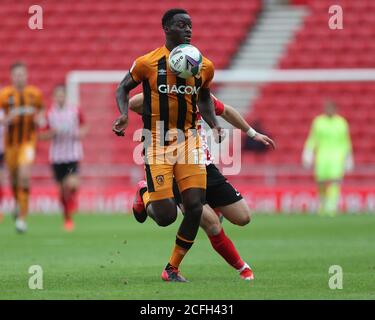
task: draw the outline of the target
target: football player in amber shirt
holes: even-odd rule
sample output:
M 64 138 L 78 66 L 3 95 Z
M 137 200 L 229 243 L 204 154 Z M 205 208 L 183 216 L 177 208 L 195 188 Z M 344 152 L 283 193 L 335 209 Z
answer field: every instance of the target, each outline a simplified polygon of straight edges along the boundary
M 28 212 L 29 194 L 29 183 L 31 170 L 31 166 L 35 158 L 36 138 L 36 130 L 43 118 L 43 104 L 41 91 L 37 88 L 27 84 L 27 67 L 21 62 L 17 62 L 10 67 L 12 85 L 3 88 L 0 92 L 0 108 L 5 112 L 5 161 L 9 171 L 11 179 L 13 194 L 16 201 L 16 210 L 17 214 L 16 221 L 16 230 L 20 232 L 25 232 L 27 228 L 25 220 Z
M 174 222 L 177 216 L 176 206 L 173 199 L 173 176 L 175 178 L 182 196 L 185 213 L 183 220 L 177 233 L 175 245 L 170 259 L 162 273 L 162 280 L 184 282 L 187 280 L 179 273 L 180 263 L 194 242 L 199 226 L 205 196 L 206 182 L 206 170 L 204 162 L 204 157 L 199 136 L 195 135 L 196 139 L 188 139 L 196 132 L 197 124 L 197 114 L 196 101 L 203 118 L 213 130 L 222 134 L 215 115 L 209 87 L 214 74 L 213 63 L 204 57 L 201 71 L 197 76 L 186 79 L 181 79 L 172 73 L 168 65 L 169 54 L 177 46 L 183 44 L 189 44 L 192 36 L 192 22 L 188 13 L 182 9 L 171 9 L 166 12 L 162 19 L 162 25 L 166 38 L 165 45 L 150 52 L 136 59 L 129 72 L 120 84 L 116 92 L 116 99 L 121 116 L 113 123 L 113 131 L 118 135 L 123 135 L 128 123 L 128 112 L 129 92 L 142 82 L 144 96 L 143 121 L 144 125 L 145 173 L 148 188 L 138 185 L 137 199 L 143 198 L 144 205 L 138 210 L 147 210 L 148 215 L 154 219 L 160 226 L 166 226 Z M 184 141 L 177 140 L 177 159 L 173 162 L 163 160 L 168 152 L 168 143 L 171 139 L 165 139 L 167 134 L 172 135 L 177 132 L 182 133 Z M 188 161 L 179 161 L 180 156 L 187 157 Z

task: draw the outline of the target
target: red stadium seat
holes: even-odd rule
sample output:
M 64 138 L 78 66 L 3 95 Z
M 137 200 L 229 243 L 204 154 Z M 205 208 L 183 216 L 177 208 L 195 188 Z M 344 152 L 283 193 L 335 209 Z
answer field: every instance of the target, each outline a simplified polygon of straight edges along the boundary
M 374 7 L 374 2 L 371 0 L 364 0 L 353 2 L 346 2 L 343 7 L 345 12 L 344 26 L 344 30 L 330 30 L 327 26 L 327 9 L 332 3 L 328 0 L 323 0 L 319 1 L 310 1 L 309 4 L 313 10 L 305 18 L 304 25 L 296 34 L 294 41 L 288 45 L 288 49 L 284 56 L 280 61 L 279 66 L 283 68 L 359 68 L 366 67 L 370 68 L 375 66 L 375 49 L 372 42 L 367 40 L 375 36 L 374 20 L 375 16 L 369 9 Z
M 276 137 L 277 151 L 267 153 L 261 163 L 265 163 L 276 168 L 281 165 L 300 165 L 303 145 L 308 133 L 312 119 L 322 111 L 322 103 L 326 97 L 330 97 L 337 103 L 340 113 L 348 120 L 354 148 L 355 161 L 358 166 L 375 163 L 375 143 L 372 137 L 375 136 L 375 126 L 369 125 L 375 122 L 375 109 L 373 108 L 375 99 L 375 82 L 339 82 L 335 83 L 271 83 L 262 87 L 259 96 L 254 103 L 252 111 L 248 116 L 249 120 L 256 118 L 261 120 L 262 126 L 270 136 Z M 364 181 L 369 181 L 375 177 L 370 175 L 363 175 L 359 178 L 359 174 L 353 174 L 350 178 L 350 183 L 360 183 Z M 287 177 L 282 175 L 277 178 L 277 183 L 283 183 L 287 181 L 291 183 L 300 181 L 295 176 Z M 255 162 L 253 155 L 244 153 L 243 158 Z
M 308 84 L 270 84 L 263 88 L 259 97 L 255 102 L 252 113 L 261 116 L 264 126 L 272 132 L 279 142 L 278 147 L 284 154 L 294 154 L 293 157 L 277 155 L 273 160 L 276 166 L 278 160 L 282 162 L 296 160 L 301 150 L 290 148 L 287 143 L 289 136 L 302 136 L 306 138 L 311 119 L 322 110 L 322 101 L 328 97 L 334 100 L 338 105 L 340 111 L 347 119 L 350 125 L 357 165 L 374 163 L 375 159 L 373 142 L 367 138 L 373 136 L 375 132 L 374 126 L 368 125 L 374 120 L 375 82 L 362 82 L 347 83 L 340 82 L 336 83 Z M 334 31 L 327 28 L 327 9 L 332 3 L 328 0 L 309 1 L 311 11 L 305 18 L 304 25 L 296 34 L 279 63 L 280 68 L 286 69 L 327 68 L 373 68 L 375 64 L 375 46 L 370 40 L 375 34 L 374 22 L 375 16 L 371 11 L 375 6 L 375 2 L 371 0 L 365 0 L 358 2 L 348 0 L 339 1 L 343 6 L 345 14 L 344 23 L 344 30 L 338 30 Z M 360 181 L 357 174 L 350 177 L 351 182 Z M 272 112 L 263 111 L 273 107 Z M 298 142 L 302 149 L 303 140 Z M 283 113 L 278 109 L 291 111 Z M 295 114 L 299 115 L 300 119 L 296 119 Z M 304 109 L 303 113 L 295 111 Z M 372 178 L 367 175 L 367 181 Z
M 175 5 L 173 0 L 161 1 L 147 0 L 143 1 L 131 0 L 127 1 L 119 0 L 97 1 L 94 6 L 91 0 L 43 1 L 43 8 L 46 13 L 44 23 L 45 28 L 40 31 L 25 29 L 25 7 L 30 1 L 7 1 L 0 12 L 2 27 L 0 34 L 0 43 L 7 44 L 1 48 L 0 70 L 8 70 L 9 65 L 15 60 L 22 59 L 28 64 L 31 81 L 42 89 L 46 99 L 46 105 L 50 104 L 50 94 L 54 85 L 64 81 L 67 71 L 88 69 L 125 70 L 129 68 L 136 57 L 164 43 L 160 19 L 163 12 Z M 192 15 L 194 27 L 194 43 L 215 63 L 216 69 L 227 66 L 247 33 L 261 7 L 261 0 L 248 1 L 244 0 L 235 1 L 213 0 L 202 1 L 192 0 L 183 4 Z M 112 91 L 110 99 L 104 98 L 102 103 L 82 90 L 81 98 L 82 107 L 91 130 L 84 142 L 86 154 L 84 164 L 93 165 L 99 163 L 132 163 L 132 149 L 137 143 L 126 143 L 124 139 L 114 137 L 111 131 L 112 122 L 117 114 Z M 39 145 L 36 163 L 47 172 L 46 176 L 50 177 L 48 164 L 48 143 Z M 131 116 L 131 123 L 126 134 L 131 137 L 134 131 L 141 126 L 141 117 Z M 7 72 L 0 72 L 0 85 L 8 82 Z M 236 16 L 227 14 L 228 10 L 237 12 Z M 221 45 L 217 46 L 217 39 L 221 39 Z M 123 176 L 121 181 L 127 181 Z

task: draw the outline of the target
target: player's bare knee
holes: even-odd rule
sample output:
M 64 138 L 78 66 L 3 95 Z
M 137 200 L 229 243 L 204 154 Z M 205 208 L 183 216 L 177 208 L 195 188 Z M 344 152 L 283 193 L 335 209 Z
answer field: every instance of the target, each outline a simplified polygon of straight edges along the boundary
M 220 233 L 221 229 L 221 224 L 219 218 L 213 210 L 209 207 L 203 206 L 203 210 L 201 218 L 200 226 L 202 227 L 208 236 L 214 236 Z
M 250 223 L 251 222 L 251 218 L 249 214 L 245 214 L 242 216 L 241 217 L 239 225 L 241 226 L 244 226 Z
M 24 188 L 28 188 L 29 186 L 29 178 L 27 177 L 20 177 L 18 180 L 17 186 L 18 185 L 20 187 Z
M 251 215 L 250 211 L 245 211 L 240 215 L 238 216 L 235 223 L 240 226 L 244 226 L 250 223 L 251 221 Z
M 204 219 L 204 215 L 203 213 L 200 225 L 205 232 L 208 236 L 214 236 L 220 233 L 221 229 L 221 225 L 219 219 L 217 222 L 215 221 Z
M 215 236 L 219 234 L 222 228 L 220 223 L 221 222 L 217 223 L 207 226 L 207 228 L 205 229 L 205 233 L 206 232 L 208 236 Z
M 229 219 L 231 222 L 235 224 L 240 226 L 244 226 L 250 223 L 251 221 L 251 211 L 249 207 L 245 204 L 241 203 L 243 205 L 238 206 L 234 209 L 235 215 L 231 215 L 231 219 Z
M 158 225 L 158 226 L 165 227 L 169 226 L 170 225 L 176 221 L 177 215 L 176 216 L 172 216 L 156 217 L 155 220 Z
M 175 206 L 175 205 L 170 207 L 166 206 L 164 210 L 160 210 L 156 212 L 160 212 L 162 214 L 156 215 L 155 220 L 159 226 L 164 227 L 168 226 L 175 222 L 177 218 L 177 210 Z
M 177 209 L 175 203 L 169 199 L 162 199 L 164 200 L 159 200 L 151 202 L 149 204 L 146 209 L 148 214 L 159 226 L 164 227 L 168 226 L 174 222 L 176 220 L 177 216 Z
M 79 182 L 78 179 L 74 178 L 70 179 L 69 178 L 63 183 L 65 187 L 66 188 L 73 191 L 77 190 L 79 186 Z

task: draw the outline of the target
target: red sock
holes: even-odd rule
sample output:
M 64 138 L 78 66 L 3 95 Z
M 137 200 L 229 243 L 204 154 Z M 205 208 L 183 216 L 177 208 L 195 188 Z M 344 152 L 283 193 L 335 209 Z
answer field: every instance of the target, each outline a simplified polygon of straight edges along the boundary
M 77 194 L 76 190 L 70 190 L 68 193 L 66 201 L 67 201 L 67 210 L 70 216 L 76 211 L 77 207 Z
M 221 229 L 220 233 L 217 235 L 213 236 L 209 236 L 209 238 L 213 247 L 227 262 L 230 265 L 237 270 L 241 269 L 244 265 L 244 262 L 239 255 L 233 243 L 225 234 L 223 229 Z
M 64 195 L 62 194 L 60 194 L 60 201 L 62 205 L 64 214 L 64 218 L 65 220 L 69 220 L 70 219 L 68 210 L 67 206 L 67 202 Z
M 219 209 L 214 209 L 214 211 L 219 218 L 221 215 L 221 213 Z

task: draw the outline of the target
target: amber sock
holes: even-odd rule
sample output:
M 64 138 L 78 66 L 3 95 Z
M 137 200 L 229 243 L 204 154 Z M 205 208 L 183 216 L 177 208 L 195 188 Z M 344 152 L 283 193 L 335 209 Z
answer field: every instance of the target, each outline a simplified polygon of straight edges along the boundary
M 176 243 L 169 261 L 169 265 L 173 267 L 178 269 L 182 261 L 186 254 L 193 244 L 193 241 L 192 241 L 185 239 L 179 235 L 177 235 L 176 238 Z
M 19 187 L 18 190 L 18 197 L 17 195 L 18 200 L 20 216 L 21 219 L 25 219 L 28 213 L 29 195 L 29 188 L 25 188 Z

